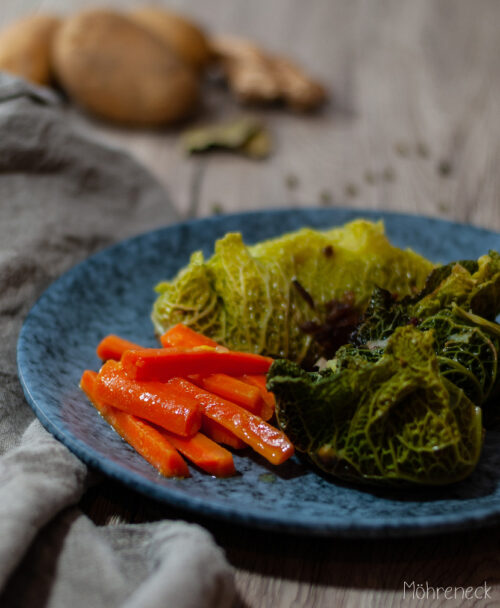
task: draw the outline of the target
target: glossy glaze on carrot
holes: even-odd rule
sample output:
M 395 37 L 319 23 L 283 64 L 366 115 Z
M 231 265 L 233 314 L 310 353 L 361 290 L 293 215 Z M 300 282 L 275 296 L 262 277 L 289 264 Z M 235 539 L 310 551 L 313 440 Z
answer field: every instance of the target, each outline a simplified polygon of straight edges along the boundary
M 204 415 L 214 420 L 229 430 L 273 464 L 280 464 L 290 458 L 294 452 L 294 447 L 283 432 L 268 424 L 259 417 L 236 405 L 201 388 L 182 378 L 175 378 L 168 381 L 168 386 L 181 390 L 194 397 L 201 407 Z
M 174 377 L 185 376 L 192 374 L 201 374 L 224 373 L 229 375 L 240 376 L 245 373 L 252 374 L 265 374 L 269 369 L 273 359 L 259 355 L 232 351 L 219 351 L 213 348 L 201 346 L 190 350 L 169 348 L 157 349 L 131 350 L 124 353 L 121 360 L 124 369 L 131 378 L 141 381 L 156 381 L 165 382 Z
M 216 421 L 211 419 L 206 416 L 202 416 L 202 432 L 214 441 L 228 446 L 234 449 L 239 450 L 246 448 L 247 444 L 238 437 L 232 432 L 224 427 Z
M 164 431 L 165 436 L 181 454 L 191 462 L 206 472 L 217 477 L 228 477 L 234 475 L 236 472 L 232 455 L 229 451 L 216 443 L 204 434 L 200 432 L 189 438 L 183 438 Z
M 103 417 L 125 441 L 131 445 L 140 455 L 166 477 L 189 477 L 190 473 L 187 465 L 177 450 L 163 434 L 146 422 L 132 415 L 114 408 L 97 399 L 95 395 L 95 389 L 97 377 L 97 373 L 86 369 L 82 376 L 80 385 L 90 401 Z
M 110 360 L 102 366 L 96 380 L 95 395 L 101 401 L 123 411 L 152 422 L 178 435 L 187 436 L 195 434 L 201 428 L 201 413 L 200 408 L 196 400 L 182 392 L 174 390 L 159 382 L 142 382 L 131 379 L 123 370 L 120 363 Z
M 208 391 L 235 403 L 255 414 L 260 415 L 263 403 L 259 388 L 251 385 L 226 374 L 216 373 L 201 378 L 200 382 L 195 383 L 200 385 Z

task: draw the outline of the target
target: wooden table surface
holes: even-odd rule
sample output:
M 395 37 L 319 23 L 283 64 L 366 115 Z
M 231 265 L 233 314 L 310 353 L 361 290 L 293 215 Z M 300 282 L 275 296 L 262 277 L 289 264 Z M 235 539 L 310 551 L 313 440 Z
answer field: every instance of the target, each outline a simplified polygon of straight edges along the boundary
M 211 32 L 241 34 L 255 39 L 270 49 L 293 56 L 328 85 L 332 102 L 319 114 L 308 117 L 294 115 L 278 109 L 251 111 L 265 120 L 274 135 L 275 149 L 272 158 L 260 162 L 222 153 L 187 159 L 179 147 L 178 130 L 137 131 L 114 129 L 73 112 L 74 118 L 94 136 L 126 148 L 157 176 L 184 217 L 211 215 L 216 209 L 228 212 L 276 207 L 325 205 L 404 211 L 457 220 L 500 230 L 500 3 L 496 0 L 375 0 L 272 0 L 212 0 L 208 2 L 188 0 L 164 3 L 194 16 Z M 498 529 L 417 539 L 371 541 L 315 540 L 251 531 L 212 521 L 201 521 L 215 536 L 236 568 L 240 608 L 283 608 L 493 605 L 500 605 L 500 534 Z M 86 495 L 81 506 L 96 522 L 147 521 L 167 517 L 198 519 L 154 503 L 110 481 L 103 481 Z M 404 581 L 440 586 L 491 586 L 491 601 L 413 600 L 403 596 Z M 0 26 L 32 9 L 68 13 L 86 5 L 85 0 L 1 0 Z M 209 89 L 200 121 L 242 114 L 242 110 L 220 88 Z M 124 9 L 138 2 L 106 2 Z

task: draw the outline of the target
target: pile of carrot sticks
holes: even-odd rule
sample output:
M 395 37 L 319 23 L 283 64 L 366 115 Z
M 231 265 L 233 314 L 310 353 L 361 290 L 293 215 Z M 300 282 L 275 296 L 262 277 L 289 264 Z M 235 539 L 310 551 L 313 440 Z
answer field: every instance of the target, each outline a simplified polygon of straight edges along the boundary
M 232 452 L 222 445 L 238 450 L 248 446 L 275 465 L 281 464 L 293 454 L 294 448 L 283 432 L 269 424 L 275 409 L 274 395 L 266 390 L 266 374 L 272 362 L 270 358 L 255 354 L 232 351 L 179 323 L 167 331 L 161 338 L 162 348 L 145 348 L 114 335 L 107 335 L 98 345 L 97 354 L 104 362 L 99 372 L 85 370 L 82 376 L 80 386 L 96 409 L 118 434 L 165 477 L 190 477 L 190 472 L 186 460 L 209 474 L 219 477 L 228 477 L 236 473 Z

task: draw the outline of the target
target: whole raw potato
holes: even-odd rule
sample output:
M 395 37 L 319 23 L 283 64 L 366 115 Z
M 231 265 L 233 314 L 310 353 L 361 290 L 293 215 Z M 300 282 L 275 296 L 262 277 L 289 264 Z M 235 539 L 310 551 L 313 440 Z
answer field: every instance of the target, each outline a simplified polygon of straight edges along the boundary
M 51 64 L 51 47 L 54 35 L 61 22 L 59 18 L 49 15 L 36 14 L 26 17 L 13 23 L 0 32 L 0 69 L 22 77 L 36 84 L 47 85 L 51 80 L 52 73 Z
M 202 70 L 211 59 L 211 51 L 208 41 L 201 29 L 194 23 L 178 14 L 162 8 L 153 6 L 144 6 L 136 9 L 130 14 L 131 18 L 156 35 L 172 48 L 184 62 L 197 71 Z
M 158 39 L 143 28 L 121 14 L 105 10 L 89 10 L 66 20 L 57 33 L 53 48 L 53 59 L 57 77 L 68 95 L 88 111 L 108 120 L 139 126 L 153 126 L 175 122 L 189 115 L 198 101 L 199 85 L 196 75 L 179 60 L 177 56 Z

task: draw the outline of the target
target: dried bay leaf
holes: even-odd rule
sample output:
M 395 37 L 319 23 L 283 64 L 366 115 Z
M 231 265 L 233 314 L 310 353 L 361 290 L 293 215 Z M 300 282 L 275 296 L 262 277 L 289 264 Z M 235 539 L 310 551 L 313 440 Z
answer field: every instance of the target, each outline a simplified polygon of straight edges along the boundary
M 272 142 L 270 134 L 268 130 L 264 128 L 260 128 L 242 147 L 242 151 L 248 156 L 255 159 L 262 159 L 266 158 L 270 155 L 272 148 Z
M 183 134 L 182 141 L 184 150 L 189 154 L 203 152 L 213 149 L 223 149 L 236 151 L 253 158 L 264 158 L 269 155 L 271 148 L 271 136 L 266 127 L 259 121 L 250 117 L 243 117 L 223 123 L 212 124 L 190 129 Z

